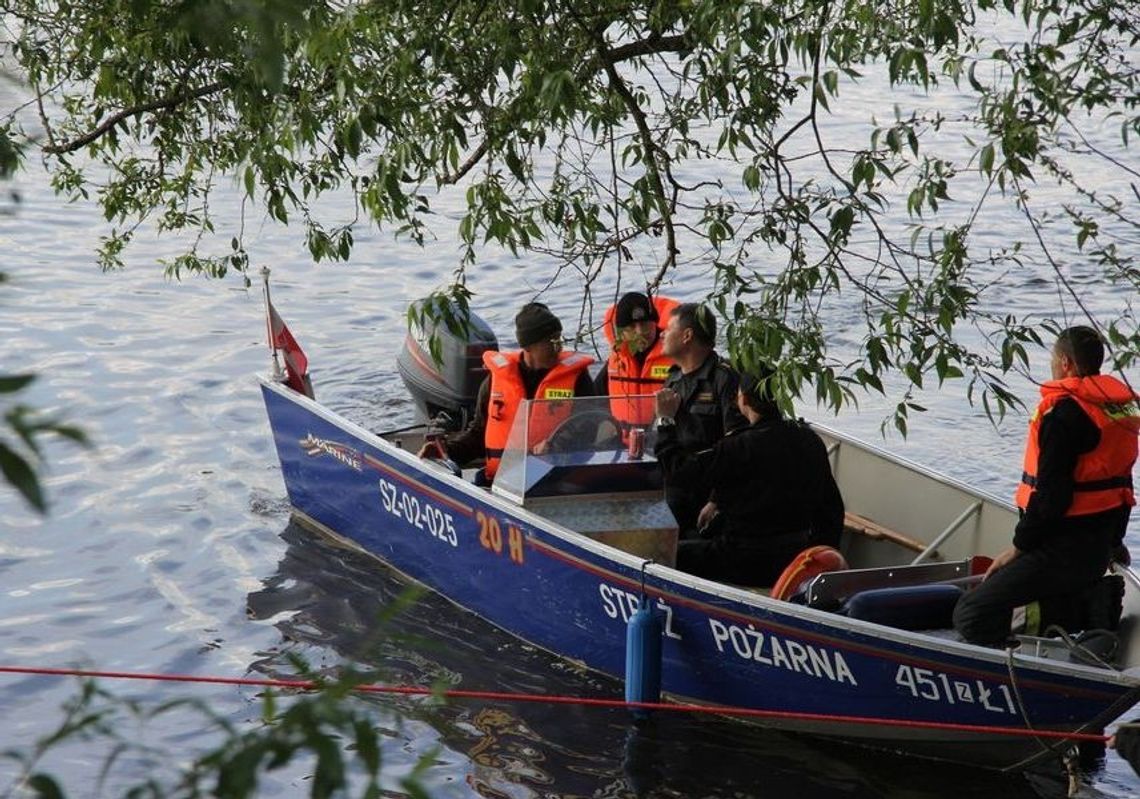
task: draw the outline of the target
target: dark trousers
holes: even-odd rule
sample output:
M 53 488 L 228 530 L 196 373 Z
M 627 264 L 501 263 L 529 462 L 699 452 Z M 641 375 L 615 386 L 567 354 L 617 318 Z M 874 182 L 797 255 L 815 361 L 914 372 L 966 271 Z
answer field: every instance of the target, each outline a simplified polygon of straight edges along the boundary
M 665 488 L 665 496 L 667 504 L 678 525 L 680 540 L 696 539 L 698 537 L 697 522 L 701 510 L 708 501 L 709 497 L 708 491 L 702 486 L 696 488 L 666 483 Z
M 676 568 L 689 574 L 742 586 L 759 587 L 771 587 L 791 560 L 808 545 L 808 532 L 800 532 L 744 541 L 724 537 L 679 541 Z
M 1034 601 L 1065 596 L 1075 597 L 1093 585 L 1104 575 L 1119 533 L 1119 522 L 1110 517 L 1102 524 L 1077 523 L 1070 529 L 1056 535 L 1038 548 L 1023 553 L 1004 567 L 993 573 L 975 588 L 965 593 L 956 605 L 953 616 L 954 626 L 967 642 L 985 646 L 1002 647 L 1009 640 L 1013 609 Z

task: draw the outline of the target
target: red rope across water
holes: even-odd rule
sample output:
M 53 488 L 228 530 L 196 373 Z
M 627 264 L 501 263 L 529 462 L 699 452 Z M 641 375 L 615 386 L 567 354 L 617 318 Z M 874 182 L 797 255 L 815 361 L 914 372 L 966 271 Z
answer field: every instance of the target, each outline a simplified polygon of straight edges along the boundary
M 417 686 L 362 684 L 352 687 L 354 691 L 363 693 L 432 696 L 453 699 L 477 699 L 600 707 L 730 715 L 744 717 L 826 722 L 981 733 L 1012 736 L 1099 742 L 1106 742 L 1110 736 L 1100 734 L 941 722 L 758 709 L 716 705 L 703 705 L 672 703 L 628 702 L 623 700 L 526 693 L 450 689 L 438 690 Z M 287 680 L 263 678 L 243 678 L 32 667 L 0 666 L 0 673 L 193 683 L 200 683 L 289 689 L 305 691 L 319 690 L 324 685 L 312 680 Z

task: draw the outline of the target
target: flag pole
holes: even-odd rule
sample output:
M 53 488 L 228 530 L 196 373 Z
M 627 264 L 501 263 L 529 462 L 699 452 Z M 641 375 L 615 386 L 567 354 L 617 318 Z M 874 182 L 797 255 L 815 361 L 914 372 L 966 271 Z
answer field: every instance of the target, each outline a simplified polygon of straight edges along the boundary
M 272 376 L 274 380 L 280 381 L 283 376 L 283 371 L 278 358 L 278 354 L 272 325 L 269 280 L 270 270 L 267 266 L 263 266 L 260 271 L 263 278 L 263 294 L 265 306 L 265 314 L 267 330 L 267 341 L 271 350 L 272 358 Z

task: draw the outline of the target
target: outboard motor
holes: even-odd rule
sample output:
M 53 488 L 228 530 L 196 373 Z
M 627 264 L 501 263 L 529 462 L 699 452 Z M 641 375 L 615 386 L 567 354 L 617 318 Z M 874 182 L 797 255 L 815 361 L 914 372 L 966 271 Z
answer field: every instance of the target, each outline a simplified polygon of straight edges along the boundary
M 424 326 L 411 322 L 403 345 L 397 356 L 397 368 L 416 406 L 418 417 L 422 420 L 444 425 L 447 432 L 462 429 L 473 415 L 478 390 L 487 373 L 482 361 L 484 351 L 498 349 L 497 339 L 488 324 L 474 313 L 467 313 L 466 335 L 453 333 L 445 323 L 424 319 Z M 440 360 L 438 364 L 432 357 L 430 343 L 433 335 L 437 337 Z M 452 305 L 454 314 L 462 319 L 462 311 Z M 412 304 L 418 310 L 425 301 L 419 300 Z

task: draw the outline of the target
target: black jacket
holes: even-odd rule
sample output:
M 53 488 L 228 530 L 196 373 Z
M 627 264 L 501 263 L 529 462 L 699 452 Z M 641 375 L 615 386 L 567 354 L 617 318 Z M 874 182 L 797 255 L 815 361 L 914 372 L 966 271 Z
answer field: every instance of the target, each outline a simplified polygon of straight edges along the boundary
M 736 400 L 739 378 L 736 372 L 713 351 L 702 365 L 688 375 L 683 374 L 678 366 L 672 366 L 664 386 L 677 392 L 682 400 L 675 417 L 674 434 L 679 445 L 691 454 L 712 447 L 730 431 L 747 427 L 747 422 L 738 409 Z M 664 463 L 666 479 L 672 482 L 669 464 Z
M 665 427 L 659 433 L 655 454 L 669 472 L 682 481 L 705 479 L 714 488 L 719 515 L 717 534 L 731 540 L 739 541 L 809 530 L 811 543 L 837 544 L 843 528 L 844 510 L 842 498 L 833 477 L 824 443 L 806 423 L 775 418 L 764 419 L 727 435 L 712 448 L 694 454 L 682 446 L 675 427 Z

